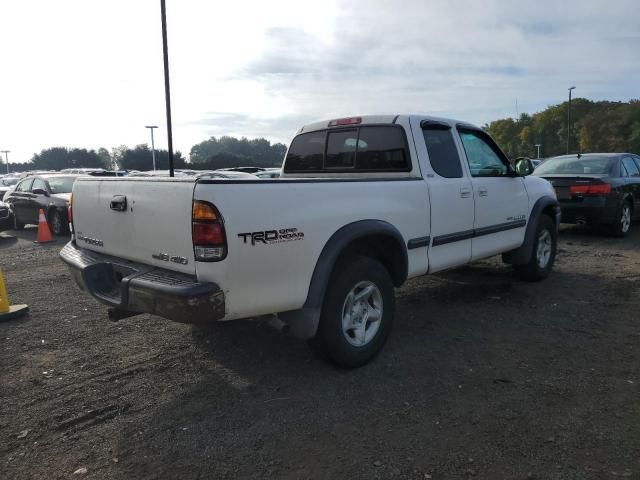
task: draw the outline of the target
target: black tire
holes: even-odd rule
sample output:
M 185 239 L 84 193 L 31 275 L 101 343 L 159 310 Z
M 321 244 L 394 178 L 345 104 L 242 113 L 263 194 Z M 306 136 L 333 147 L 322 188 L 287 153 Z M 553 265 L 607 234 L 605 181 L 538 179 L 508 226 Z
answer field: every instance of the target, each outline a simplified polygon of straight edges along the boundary
M 66 234 L 68 227 L 66 223 L 66 220 L 62 214 L 57 210 L 52 210 L 49 215 L 47 221 L 51 230 L 51 231 L 54 236 L 61 236 Z
M 309 343 L 313 350 L 326 360 L 342 368 L 355 368 L 366 364 L 378 354 L 387 340 L 393 324 L 395 309 L 395 297 L 393 284 L 387 269 L 378 261 L 368 257 L 359 256 L 340 266 L 332 276 L 327 289 L 322 309 L 320 321 L 316 335 Z M 343 327 L 343 312 L 348 306 L 347 300 L 351 292 L 365 293 L 371 291 L 371 297 L 353 302 L 349 316 L 360 320 L 358 324 L 364 327 L 346 331 Z M 362 346 L 354 345 L 360 332 L 365 336 L 370 336 Z M 378 316 L 379 321 L 371 320 L 372 316 Z M 368 289 L 372 284 L 374 288 Z
M 548 215 L 542 215 L 538 223 L 535 234 L 533 247 L 529 261 L 526 264 L 514 265 L 514 269 L 519 277 L 528 281 L 539 281 L 548 277 L 553 267 L 557 251 L 557 241 L 558 233 L 554 222 Z M 550 252 L 543 267 L 541 264 L 542 260 L 539 261 L 539 249 L 540 243 L 543 239 L 545 234 L 548 235 Z
M 617 237 L 622 238 L 628 235 L 631 230 L 632 226 L 633 209 L 632 204 L 627 198 L 621 205 L 617 214 L 616 219 L 614 223 L 610 228 L 610 232 L 613 236 Z M 629 220 L 625 221 L 625 215 L 628 215 L 628 219 Z

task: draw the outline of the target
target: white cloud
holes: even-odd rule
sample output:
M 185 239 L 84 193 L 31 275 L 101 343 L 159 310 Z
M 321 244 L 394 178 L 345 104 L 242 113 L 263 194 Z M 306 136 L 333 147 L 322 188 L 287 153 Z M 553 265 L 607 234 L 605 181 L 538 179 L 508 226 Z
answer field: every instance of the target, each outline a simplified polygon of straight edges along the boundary
M 219 2 L 188 0 L 167 0 L 175 148 L 187 153 L 192 144 L 214 134 L 262 136 L 285 142 L 306 121 L 355 113 L 419 111 L 457 117 L 477 123 L 515 114 L 516 97 L 521 111 L 535 111 L 565 99 L 567 86 L 577 85 L 576 95 L 594 99 L 626 100 L 638 96 L 637 80 L 640 76 L 639 36 L 640 7 L 635 0 L 554 2 L 429 0 L 402 1 L 364 0 L 346 2 L 254 1 Z M 166 145 L 159 1 L 24 0 L 0 4 L 0 149 L 11 149 L 10 160 L 25 161 L 37 150 L 55 145 L 97 148 L 148 142 L 147 123 L 159 124 L 157 144 Z

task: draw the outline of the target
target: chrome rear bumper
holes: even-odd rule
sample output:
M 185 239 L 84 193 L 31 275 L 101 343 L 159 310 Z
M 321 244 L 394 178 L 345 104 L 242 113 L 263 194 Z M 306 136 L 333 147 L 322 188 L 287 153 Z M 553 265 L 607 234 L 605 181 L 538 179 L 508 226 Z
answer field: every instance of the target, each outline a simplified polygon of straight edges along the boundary
M 121 312 L 128 312 L 132 314 L 149 313 L 182 323 L 199 323 L 215 321 L 223 318 L 225 314 L 225 302 L 224 293 L 216 283 L 199 282 L 193 276 L 129 261 L 80 248 L 70 242 L 60 251 L 60 257 L 69 267 L 74 279 L 81 289 L 86 291 L 103 303 Z M 114 315 L 121 318 L 129 315 Z

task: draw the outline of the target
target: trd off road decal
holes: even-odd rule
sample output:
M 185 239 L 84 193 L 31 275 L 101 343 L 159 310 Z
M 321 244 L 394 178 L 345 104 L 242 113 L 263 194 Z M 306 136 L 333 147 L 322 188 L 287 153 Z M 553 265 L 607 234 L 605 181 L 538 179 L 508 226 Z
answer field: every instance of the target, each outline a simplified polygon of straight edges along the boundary
M 297 228 L 283 228 L 285 229 L 275 230 L 261 231 L 249 233 L 242 233 L 238 234 L 238 237 L 242 238 L 244 244 L 251 243 L 254 247 L 257 243 L 270 244 L 281 243 L 300 240 L 304 239 L 304 233 L 297 230 Z

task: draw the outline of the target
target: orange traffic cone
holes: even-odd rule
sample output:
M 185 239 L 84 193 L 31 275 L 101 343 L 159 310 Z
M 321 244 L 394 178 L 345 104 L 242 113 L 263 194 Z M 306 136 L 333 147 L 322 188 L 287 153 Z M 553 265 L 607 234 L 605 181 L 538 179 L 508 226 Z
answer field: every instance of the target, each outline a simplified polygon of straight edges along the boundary
M 51 233 L 50 229 L 45 216 L 43 209 L 39 209 L 39 213 L 37 239 L 34 243 L 44 243 L 53 242 L 54 240 Z

